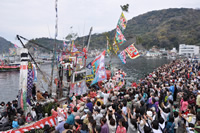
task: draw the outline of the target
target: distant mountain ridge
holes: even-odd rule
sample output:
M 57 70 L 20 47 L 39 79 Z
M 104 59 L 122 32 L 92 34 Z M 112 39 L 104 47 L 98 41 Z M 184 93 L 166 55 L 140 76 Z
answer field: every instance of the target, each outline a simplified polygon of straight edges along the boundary
M 9 48 L 14 48 L 14 44 L 4 38 L 0 36 L 0 53 L 1 55 L 4 51 L 4 53 L 8 53 L 9 52 Z
M 179 44 L 183 43 L 191 45 L 199 45 L 200 43 L 200 11 L 199 9 L 177 8 L 174 8 L 170 9 L 166 9 L 154 11 L 149 12 L 135 17 L 130 20 L 128 20 L 128 22 L 125 32 L 124 30 L 124 35 L 125 37 L 128 41 L 120 47 L 121 50 L 125 48 L 129 45 L 134 42 L 137 44 L 140 44 L 146 48 L 150 48 L 155 45 L 156 46 L 164 48 L 170 49 L 174 47 L 178 48 Z M 90 46 L 93 47 L 100 47 L 105 48 L 106 44 L 106 38 L 104 34 L 94 34 L 91 38 L 91 42 Z M 108 33 L 112 39 L 113 37 L 114 39 L 115 29 L 108 32 Z M 80 41 L 84 39 L 82 37 L 77 39 L 79 43 Z
M 136 44 L 136 47 L 143 48 L 150 48 L 153 46 L 158 46 L 159 48 L 163 48 L 170 49 L 174 47 L 178 48 L 179 44 L 200 45 L 200 9 L 176 8 L 172 8 L 170 9 L 166 9 L 148 12 L 138 16 L 134 17 L 129 20 L 125 32 L 124 30 L 124 35 L 127 40 L 127 42 L 120 46 L 120 50 L 124 49 L 131 44 L 134 43 Z M 100 34 L 94 34 L 91 36 L 90 47 L 92 49 L 106 49 L 106 40 L 105 33 Z M 37 38 L 31 40 L 51 49 L 52 51 L 55 42 L 54 39 L 44 38 Z M 83 45 L 83 39 L 85 45 L 86 43 L 88 35 L 84 37 L 79 37 L 75 40 L 75 44 Z M 112 40 L 116 32 L 114 28 L 113 30 L 106 32 Z M 63 46 L 63 41 L 59 40 L 55 40 L 60 50 Z M 30 48 L 32 46 L 36 46 L 30 43 L 27 43 L 26 46 Z M 47 52 L 48 50 L 43 49 L 38 47 L 42 52 Z M 1 49 L 0 52 L 4 50 Z M 2 47 L 0 44 L 0 48 Z

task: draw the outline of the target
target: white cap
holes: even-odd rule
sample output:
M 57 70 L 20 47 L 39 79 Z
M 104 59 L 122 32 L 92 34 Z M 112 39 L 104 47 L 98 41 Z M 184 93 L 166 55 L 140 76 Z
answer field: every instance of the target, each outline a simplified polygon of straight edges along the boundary
M 113 110 L 112 106 L 111 106 L 108 108 L 111 112 Z
M 60 122 L 64 120 L 60 117 L 58 117 L 58 122 Z
M 147 115 L 148 115 L 152 117 L 153 115 L 152 111 L 147 111 Z

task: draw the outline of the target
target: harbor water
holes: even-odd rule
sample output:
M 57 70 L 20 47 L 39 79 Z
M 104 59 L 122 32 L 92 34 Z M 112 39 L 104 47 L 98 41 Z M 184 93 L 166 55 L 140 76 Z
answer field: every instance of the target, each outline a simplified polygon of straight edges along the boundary
M 119 59 L 120 58 L 112 58 L 111 62 L 113 67 L 117 68 L 118 69 L 119 68 L 125 71 L 127 74 L 129 81 L 136 81 L 136 82 L 142 78 L 146 77 L 144 76 L 151 72 L 158 67 L 164 64 L 166 64 L 172 61 L 164 58 L 158 59 L 147 59 L 143 57 L 139 57 L 139 58 L 133 60 L 129 59 L 125 60 L 127 61 L 127 63 L 123 65 Z M 14 71 L 10 72 L 0 72 L 0 102 L 2 101 L 6 102 L 11 101 L 15 99 L 18 93 L 19 85 L 19 71 Z M 48 85 L 43 79 L 42 75 L 38 72 L 38 77 L 37 88 L 41 90 L 41 91 L 45 91 L 48 87 Z M 51 71 L 51 64 L 41 64 L 40 67 L 47 77 L 50 77 Z M 54 79 L 57 75 L 57 72 L 56 67 L 54 73 Z M 110 58 L 106 58 L 106 62 L 109 62 Z M 92 59 L 89 58 L 87 61 L 89 63 Z

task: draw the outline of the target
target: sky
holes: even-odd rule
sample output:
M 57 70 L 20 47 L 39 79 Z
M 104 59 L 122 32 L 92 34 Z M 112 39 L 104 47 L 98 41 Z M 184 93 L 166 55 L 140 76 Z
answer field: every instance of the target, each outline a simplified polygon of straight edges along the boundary
M 163 9 L 174 8 L 200 8 L 200 0 L 58 0 L 58 35 L 57 39 L 63 40 L 69 33 L 78 33 L 78 36 L 88 35 L 89 33 L 90 27 L 94 27 L 92 33 L 100 33 L 112 30 L 112 29 L 116 28 L 117 22 L 120 16 L 122 9 L 121 11 L 120 5 L 129 4 L 129 12 L 124 14 L 127 19 L 128 20 L 136 16 L 146 13 L 150 11 Z M 31 39 L 43 37 L 54 38 L 55 36 L 55 24 L 56 20 L 55 5 L 55 0 L 0 0 L 0 36 L 4 38 L 21 47 L 20 42 L 16 39 L 16 35 L 20 35 L 28 39 Z

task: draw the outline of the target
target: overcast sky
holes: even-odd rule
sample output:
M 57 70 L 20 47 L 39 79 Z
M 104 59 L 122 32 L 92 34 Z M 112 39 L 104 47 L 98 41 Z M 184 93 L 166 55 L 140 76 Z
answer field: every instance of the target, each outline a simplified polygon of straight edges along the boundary
M 200 8 L 200 0 L 58 0 L 58 35 L 57 39 L 63 39 L 68 33 L 72 32 L 76 32 L 80 36 L 88 34 L 91 26 L 93 27 L 93 33 L 100 33 L 111 30 L 115 28 L 120 15 L 121 11 L 120 5 L 129 4 L 129 13 L 125 13 L 125 16 L 128 20 L 138 15 L 145 13 L 149 11 L 162 9 L 173 8 L 182 8 L 180 7 L 189 8 Z M 29 39 L 36 38 L 45 37 L 49 37 L 54 38 L 55 32 L 55 0 L 0 0 L 0 35 L 6 39 L 20 46 L 21 46 L 19 42 L 15 38 L 17 34 L 25 37 Z M 73 26 L 72 31 L 70 29 L 71 26 Z

